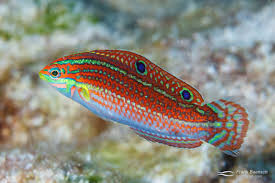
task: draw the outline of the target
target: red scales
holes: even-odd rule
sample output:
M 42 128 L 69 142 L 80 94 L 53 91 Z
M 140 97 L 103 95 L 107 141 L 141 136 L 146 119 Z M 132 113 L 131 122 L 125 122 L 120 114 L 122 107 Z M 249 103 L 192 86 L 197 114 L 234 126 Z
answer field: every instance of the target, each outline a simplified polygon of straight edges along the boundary
M 214 145 L 226 153 L 233 155 L 237 154 L 245 136 L 249 122 L 245 110 L 240 105 L 230 101 L 222 99 L 208 104 L 203 104 L 204 100 L 197 90 L 183 81 L 170 74 L 142 56 L 128 51 L 118 50 L 95 50 L 95 51 L 80 53 L 60 58 L 50 64 L 40 71 L 40 77 L 54 86 L 63 86 L 63 89 L 56 87 L 60 92 L 78 102 L 99 116 L 105 119 L 118 122 L 129 126 L 136 131 L 136 133 L 148 140 L 161 143 L 172 146 L 188 148 L 192 148 L 200 146 L 204 141 Z M 57 73 L 58 77 L 52 75 Z

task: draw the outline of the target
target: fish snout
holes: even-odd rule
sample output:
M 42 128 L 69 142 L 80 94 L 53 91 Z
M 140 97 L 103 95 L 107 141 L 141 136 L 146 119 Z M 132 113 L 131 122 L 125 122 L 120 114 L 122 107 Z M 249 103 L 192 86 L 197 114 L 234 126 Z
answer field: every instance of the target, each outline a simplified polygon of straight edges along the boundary
M 47 81 L 46 77 L 45 76 L 47 75 L 46 71 L 42 70 L 39 72 L 39 75 L 40 79 Z

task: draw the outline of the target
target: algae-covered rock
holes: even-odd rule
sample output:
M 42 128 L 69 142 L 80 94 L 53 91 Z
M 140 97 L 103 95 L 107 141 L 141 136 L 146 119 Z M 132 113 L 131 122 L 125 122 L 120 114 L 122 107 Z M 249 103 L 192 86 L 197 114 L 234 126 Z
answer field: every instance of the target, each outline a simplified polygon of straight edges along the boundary
M 200 1 L 178 1 L 143 0 L 139 1 L 85 0 L 80 1 L 34 0 L 12 1 L 0 1 L 0 182 L 85 182 L 89 183 L 114 182 L 153 183 L 176 182 L 274 182 L 274 166 L 275 94 L 274 82 L 275 74 L 275 40 L 274 35 L 275 25 L 274 16 L 275 4 L 271 1 L 218 1 L 214 0 Z M 139 137 L 126 126 L 109 122 L 98 118 L 85 108 L 61 95 L 39 79 L 37 74 L 40 69 L 54 59 L 77 52 L 95 49 L 116 49 L 130 50 L 141 54 L 198 89 L 207 102 L 228 96 L 232 97 L 247 108 L 251 122 L 239 158 L 233 158 L 223 154 L 217 149 L 207 144 L 195 149 L 180 149 L 149 142 Z M 218 171 L 233 171 L 234 177 L 217 176 Z

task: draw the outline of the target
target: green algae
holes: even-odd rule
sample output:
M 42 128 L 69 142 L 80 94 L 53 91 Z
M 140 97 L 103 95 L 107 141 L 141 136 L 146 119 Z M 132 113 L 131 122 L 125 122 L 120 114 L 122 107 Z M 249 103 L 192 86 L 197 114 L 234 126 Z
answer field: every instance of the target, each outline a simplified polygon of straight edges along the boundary
M 51 1 L 45 6 L 39 6 L 39 12 L 36 18 L 35 22 L 38 22 L 35 24 L 29 25 L 25 27 L 26 33 L 29 34 L 33 34 L 37 33 L 42 34 L 48 34 L 55 30 L 65 30 L 74 28 L 80 22 L 83 17 L 87 17 L 86 21 L 87 20 L 88 20 L 92 23 L 97 23 L 97 19 L 91 15 L 88 15 L 85 11 L 80 13 L 81 12 L 74 12 L 72 7 L 74 7 L 73 4 L 69 5 L 62 3 L 59 1 Z
M 99 145 L 94 149 L 93 154 L 97 154 L 97 155 L 102 161 L 107 162 L 117 169 L 119 172 L 123 172 L 132 178 L 141 179 L 145 176 L 151 180 L 153 179 L 157 179 L 162 176 L 170 175 L 174 177 L 178 176 L 178 180 L 188 175 L 195 170 L 197 171 L 193 174 L 200 174 L 202 168 L 198 168 L 198 164 L 200 164 L 206 160 L 202 153 L 195 150 L 191 151 L 184 149 L 171 148 L 166 146 L 155 143 L 151 144 L 151 143 L 137 137 L 133 136 L 132 139 L 126 142 L 118 142 L 110 140 L 106 140 Z M 214 165 L 213 169 L 218 169 Z M 213 152 L 213 156 L 217 155 Z M 174 181 L 176 179 L 171 179 Z
M 49 35 L 55 31 L 59 30 L 62 31 L 70 31 L 76 29 L 78 25 L 81 21 L 85 21 L 91 24 L 95 24 L 99 22 L 99 20 L 93 13 L 86 11 L 83 7 L 83 11 L 75 8 L 82 5 L 78 2 L 71 2 L 73 1 L 65 2 L 67 1 L 50 0 L 46 2 L 39 0 L 35 0 L 35 5 L 36 13 L 32 20 L 28 22 L 24 21 L 20 18 L 23 15 L 17 14 L 16 10 L 9 10 L 15 12 L 5 17 L 5 21 L 12 25 L 16 28 L 11 30 L 2 26 L 0 26 L 0 37 L 7 41 L 12 39 L 19 40 L 26 35 Z
M 62 162 L 59 162 L 59 168 L 62 170 L 64 177 L 61 181 L 68 183 L 80 182 L 91 183 L 99 183 L 103 182 L 114 183 L 118 182 L 123 183 L 145 183 L 146 181 L 141 177 L 139 177 L 134 174 L 129 174 L 128 171 L 119 171 L 120 163 L 116 164 L 109 162 L 102 158 L 101 154 L 94 151 L 98 148 L 95 146 L 90 147 L 84 146 L 79 147 L 77 152 L 73 151 L 69 153 L 63 153 L 63 158 Z
M 185 36 L 187 36 L 193 33 L 194 32 L 198 32 L 206 30 L 210 28 L 215 27 L 221 25 L 222 21 L 222 18 L 214 9 L 210 8 L 199 8 L 186 14 L 181 18 L 179 19 L 181 23 L 178 25 L 180 26 L 182 31 L 181 34 Z
M 94 183 L 98 183 L 102 182 L 103 178 L 101 176 L 95 175 L 88 175 L 84 176 L 72 176 L 66 177 L 66 182 L 70 183 L 79 182 Z
M 13 36 L 10 32 L 3 30 L 0 29 L 0 37 L 4 39 L 5 40 L 10 40 Z

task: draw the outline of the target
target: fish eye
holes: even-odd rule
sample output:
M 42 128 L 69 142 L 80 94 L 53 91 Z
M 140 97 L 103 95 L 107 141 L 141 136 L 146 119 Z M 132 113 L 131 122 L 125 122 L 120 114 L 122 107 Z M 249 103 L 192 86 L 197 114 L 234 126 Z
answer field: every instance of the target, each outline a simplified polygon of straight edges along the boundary
M 137 61 L 135 64 L 135 65 L 137 72 L 143 75 L 145 75 L 147 73 L 146 70 L 146 66 L 145 62 L 144 62 L 140 60 L 141 61 Z
M 185 88 L 180 92 L 181 96 L 184 100 L 191 101 L 193 97 L 192 94 L 188 89 Z
M 55 77 L 58 75 L 58 71 L 55 70 L 51 72 L 52 76 L 56 76 Z
M 60 68 L 53 68 L 49 71 L 50 75 L 54 78 L 56 78 L 60 77 L 61 73 L 59 69 Z

